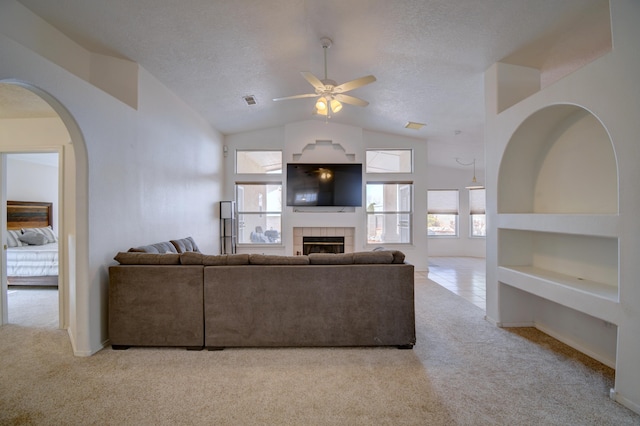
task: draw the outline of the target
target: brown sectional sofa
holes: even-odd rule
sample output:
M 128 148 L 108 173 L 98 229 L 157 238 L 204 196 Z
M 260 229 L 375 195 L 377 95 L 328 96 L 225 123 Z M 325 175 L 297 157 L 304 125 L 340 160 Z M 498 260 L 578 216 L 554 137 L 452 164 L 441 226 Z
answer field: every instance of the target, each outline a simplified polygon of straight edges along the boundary
M 109 266 L 109 328 L 111 344 L 116 350 L 132 346 L 176 346 L 190 349 L 240 347 L 337 346 L 393 346 L 410 349 L 415 343 L 414 282 L 414 266 L 404 262 L 404 255 L 397 251 L 384 251 L 341 254 L 312 254 L 308 256 L 282 256 L 251 254 L 207 255 L 193 251 L 158 253 L 139 252 L 118 253 L 115 259 L 121 264 Z

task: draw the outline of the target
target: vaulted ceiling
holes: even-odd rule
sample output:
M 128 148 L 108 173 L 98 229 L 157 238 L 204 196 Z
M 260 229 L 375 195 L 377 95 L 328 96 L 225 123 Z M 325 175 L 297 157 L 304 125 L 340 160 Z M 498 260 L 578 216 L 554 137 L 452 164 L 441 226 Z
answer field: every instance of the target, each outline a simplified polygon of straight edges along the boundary
M 294 121 L 325 118 L 312 115 L 314 100 L 310 98 L 275 102 L 273 98 L 314 92 L 300 72 L 305 70 L 324 78 L 322 37 L 330 37 L 334 43 L 327 51 L 327 76 L 340 84 L 369 74 L 375 75 L 377 81 L 348 93 L 370 102 L 367 108 L 347 105 L 330 120 L 376 131 L 424 139 L 429 147 L 429 163 L 448 167 L 459 167 L 454 159 L 459 157 L 467 161 L 477 157 L 479 169 L 483 167 L 484 71 L 495 62 L 517 56 L 519 64 L 542 67 L 544 60 L 537 52 L 546 51 L 565 34 L 566 29 L 607 7 L 607 0 L 214 0 L 57 0 L 19 0 L 22 4 L 89 50 L 137 62 L 196 110 L 218 130 L 227 134 L 278 126 Z M 408 120 L 426 124 L 421 130 L 412 130 L 404 127 Z M 258 103 L 250 107 L 243 98 L 247 95 L 253 95 Z

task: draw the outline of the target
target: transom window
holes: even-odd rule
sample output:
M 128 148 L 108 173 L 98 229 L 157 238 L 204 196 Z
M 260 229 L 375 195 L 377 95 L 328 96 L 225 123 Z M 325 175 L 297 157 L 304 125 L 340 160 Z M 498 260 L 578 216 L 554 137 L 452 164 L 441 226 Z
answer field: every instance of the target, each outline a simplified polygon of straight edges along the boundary
M 256 150 L 236 150 L 236 173 L 241 174 L 282 174 L 282 151 Z
M 389 149 L 379 149 L 375 150 L 366 150 L 366 173 L 412 173 L 412 150 L 408 149 L 393 150 Z

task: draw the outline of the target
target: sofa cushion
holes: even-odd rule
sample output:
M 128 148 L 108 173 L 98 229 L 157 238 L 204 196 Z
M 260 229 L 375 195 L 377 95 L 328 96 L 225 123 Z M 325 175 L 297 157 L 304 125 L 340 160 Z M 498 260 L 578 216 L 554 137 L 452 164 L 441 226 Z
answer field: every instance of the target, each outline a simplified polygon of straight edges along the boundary
M 249 254 L 230 254 L 226 255 L 227 265 L 248 265 L 249 263 Z
M 227 254 L 220 255 L 202 255 L 202 264 L 206 266 L 221 266 L 228 265 L 229 258 Z M 240 255 L 239 254 L 240 258 L 232 259 L 239 263 L 234 263 L 240 265 L 244 264 L 244 265 L 248 264 L 248 255 Z M 245 263 L 241 263 L 243 258 Z
M 171 242 L 168 241 L 164 242 L 155 243 L 150 245 L 141 246 L 129 249 L 129 252 L 134 252 L 153 253 L 157 254 L 168 253 L 179 253 Z
M 175 248 L 178 253 L 193 252 L 200 252 L 199 248 L 192 237 L 181 238 L 183 239 L 173 240 L 169 241 Z
M 393 255 L 393 261 L 392 263 L 400 264 L 404 263 L 405 258 L 405 254 L 402 252 L 398 250 L 389 250 L 383 247 L 377 247 L 371 251 L 390 251 Z
M 308 256 L 293 256 L 271 255 L 255 254 L 251 254 L 249 258 L 250 264 L 259 265 L 309 265 L 309 260 Z
M 389 264 L 393 262 L 393 254 L 389 251 L 370 251 L 368 252 L 359 252 L 353 253 L 354 259 L 354 264 Z
M 114 258 L 115 260 L 124 265 L 176 265 L 180 264 L 180 255 L 176 253 L 168 253 L 164 254 L 136 252 L 119 252 Z
M 249 254 L 233 254 L 229 255 L 225 254 L 219 255 L 208 255 L 198 252 L 186 252 L 180 254 L 180 263 L 183 265 L 194 265 L 215 266 L 238 265 L 249 265 Z
M 310 264 L 323 265 L 346 264 L 353 264 L 354 260 L 353 253 L 340 253 L 336 254 L 330 253 L 311 253 L 308 255 Z
M 203 254 L 198 252 L 188 251 L 189 252 L 180 253 L 180 263 L 183 265 L 203 265 Z
M 404 263 L 405 259 L 405 255 L 402 251 L 396 250 L 391 250 L 393 257 L 393 262 L 391 263 L 400 264 Z

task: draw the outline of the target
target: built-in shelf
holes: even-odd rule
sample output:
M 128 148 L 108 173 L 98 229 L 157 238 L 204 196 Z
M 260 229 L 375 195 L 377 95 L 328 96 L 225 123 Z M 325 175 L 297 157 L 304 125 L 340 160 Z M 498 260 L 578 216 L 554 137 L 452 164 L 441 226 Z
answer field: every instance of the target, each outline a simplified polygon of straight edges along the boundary
M 618 324 L 618 288 L 610 285 L 560 273 L 532 266 L 500 266 L 498 270 L 498 278 L 500 282 L 562 305 L 614 324 Z
M 556 233 L 588 235 L 610 237 L 619 237 L 619 215 L 615 214 L 604 214 L 600 215 L 584 214 L 522 214 L 502 214 L 498 215 L 498 228 L 505 229 L 515 229 Z
M 615 366 L 616 326 L 620 324 L 622 312 L 619 301 L 619 241 L 622 235 L 618 195 L 618 171 L 613 146 L 606 130 L 593 114 L 577 105 L 557 104 L 533 112 L 513 134 L 501 161 L 497 191 L 498 268 L 500 323 L 505 324 L 532 324 L 596 358 Z

